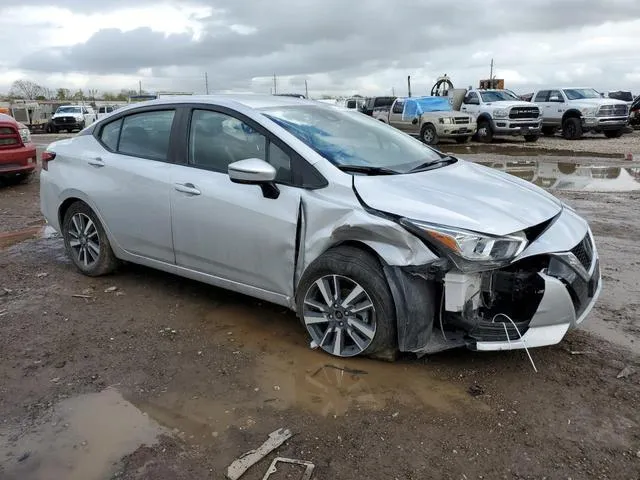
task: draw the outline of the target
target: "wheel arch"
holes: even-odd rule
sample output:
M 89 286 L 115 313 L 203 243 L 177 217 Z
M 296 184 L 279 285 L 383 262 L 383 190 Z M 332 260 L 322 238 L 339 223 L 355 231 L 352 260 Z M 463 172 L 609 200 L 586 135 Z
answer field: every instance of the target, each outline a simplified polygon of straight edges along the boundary
M 562 122 L 563 122 L 568 118 L 581 118 L 582 114 L 579 110 L 575 109 L 570 109 L 563 114 L 562 118 Z

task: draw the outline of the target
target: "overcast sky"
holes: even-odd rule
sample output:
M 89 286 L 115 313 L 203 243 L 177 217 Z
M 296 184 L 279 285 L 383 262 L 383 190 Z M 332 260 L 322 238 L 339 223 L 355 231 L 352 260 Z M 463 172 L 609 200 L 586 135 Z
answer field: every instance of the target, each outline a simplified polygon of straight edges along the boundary
M 15 79 L 29 79 L 50 88 L 64 87 L 116 91 L 122 88 L 137 88 L 140 80 L 144 90 L 178 90 L 204 94 L 207 71 L 210 91 L 249 91 L 270 93 L 274 72 L 278 77 L 278 91 L 303 92 L 306 78 L 311 94 L 379 94 L 406 94 L 406 77 L 411 74 L 414 94 L 426 94 L 438 76 L 447 73 L 457 87 L 476 86 L 480 78 L 488 78 L 490 60 L 494 57 L 496 77 L 505 79 L 507 87 L 523 94 L 545 85 L 593 86 L 601 91 L 623 89 L 640 93 L 640 0 L 485 0 L 481 1 L 381 0 L 99 0 L 0 0 L 0 92 L 7 92 Z

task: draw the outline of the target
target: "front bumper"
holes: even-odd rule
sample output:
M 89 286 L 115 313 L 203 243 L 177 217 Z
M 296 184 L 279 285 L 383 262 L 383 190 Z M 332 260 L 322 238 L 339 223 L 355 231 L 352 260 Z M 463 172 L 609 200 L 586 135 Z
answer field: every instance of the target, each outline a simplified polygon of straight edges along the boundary
M 62 129 L 77 129 L 81 128 L 84 124 L 84 120 L 77 119 L 72 117 L 60 117 L 52 119 L 51 123 L 54 128 L 59 130 Z
M 618 130 L 625 127 L 629 120 L 627 116 L 618 116 L 614 117 L 582 117 L 582 124 L 583 128 L 588 129 L 592 129 L 601 131 L 610 130 Z
M 37 164 L 37 158 L 36 147 L 31 143 L 29 143 L 19 148 L 4 150 L 0 150 L 0 176 L 7 176 L 32 173 L 35 169 Z
M 514 120 L 506 118 L 504 119 L 494 119 L 494 134 L 499 135 L 511 135 L 515 136 L 524 135 L 536 135 L 540 133 L 542 123 L 541 119 Z

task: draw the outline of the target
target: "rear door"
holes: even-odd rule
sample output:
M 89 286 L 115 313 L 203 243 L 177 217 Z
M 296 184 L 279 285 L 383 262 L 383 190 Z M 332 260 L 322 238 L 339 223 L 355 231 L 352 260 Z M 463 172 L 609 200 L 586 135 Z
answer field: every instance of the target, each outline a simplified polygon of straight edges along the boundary
M 85 188 L 107 226 L 122 248 L 131 254 L 174 264 L 174 258 L 171 230 L 170 199 L 171 185 L 170 181 L 171 139 L 176 110 L 173 106 L 161 106 L 134 111 L 107 123 L 96 132 L 96 137 L 103 147 L 99 150 L 86 152 L 85 163 Z
M 561 125 L 563 115 L 566 110 L 566 102 L 563 94 L 561 90 L 550 90 L 544 114 L 546 117 L 547 113 L 549 121 L 544 123 L 555 125 Z
M 413 126 L 410 121 L 406 121 L 403 117 L 404 108 L 405 102 L 404 100 L 396 100 L 392 105 L 390 109 L 389 118 L 389 123 L 394 127 L 398 129 L 403 131 L 408 132 Z
M 183 164 L 172 166 L 171 198 L 173 238 L 177 265 L 227 281 L 222 286 L 262 296 L 246 290 L 247 286 L 271 294 L 291 296 L 293 292 L 297 224 L 302 190 L 294 185 L 292 162 L 294 153 L 262 127 L 235 111 L 210 105 L 193 106 L 189 113 L 184 132 Z M 248 158 L 259 158 L 272 164 L 277 170 L 276 182 L 279 192 L 278 198 L 266 198 L 259 186 L 232 183 L 228 175 L 228 164 Z

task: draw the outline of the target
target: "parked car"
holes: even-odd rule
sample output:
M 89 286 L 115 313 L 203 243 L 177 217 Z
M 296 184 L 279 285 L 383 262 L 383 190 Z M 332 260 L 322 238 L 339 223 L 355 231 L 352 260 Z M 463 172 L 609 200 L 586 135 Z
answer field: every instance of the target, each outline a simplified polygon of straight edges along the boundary
M 543 113 L 543 135 L 554 135 L 556 130 L 560 128 L 565 139 L 579 139 L 587 132 L 604 133 L 607 138 L 618 138 L 623 134 L 628 122 L 628 107 L 624 101 L 602 97 L 594 88 L 553 88 L 538 91 L 534 93 L 533 102 L 539 106 Z
M 96 120 L 99 120 L 118 109 L 118 106 L 112 105 L 103 105 L 96 107 L 98 108 L 96 116 Z
M 406 134 L 360 113 L 311 101 L 272 96 L 236 95 L 165 99 L 128 106 L 73 137 L 52 143 L 44 153 L 40 184 L 41 210 L 51 226 L 61 233 L 69 257 L 80 272 L 92 277 L 113 272 L 121 260 L 142 264 L 279 304 L 296 311 L 311 340 L 311 346 L 342 358 L 362 354 L 390 358 L 397 350 L 422 354 L 460 346 L 482 351 L 537 347 L 559 343 L 569 329 L 581 325 L 601 291 L 599 258 L 589 226 L 575 211 L 545 191 L 519 178 L 438 152 Z
M 0 114 L 0 180 L 10 183 L 14 183 L 27 180 L 36 169 L 37 161 L 36 146 L 32 143 L 29 129 L 23 124 L 18 122 L 11 116 L 4 114 Z
M 465 143 L 476 133 L 476 119 L 471 115 L 452 110 L 448 97 L 413 97 L 409 98 L 398 98 L 392 103 L 391 108 L 381 108 L 374 110 L 373 118 L 388 124 L 404 132 L 419 138 L 426 144 L 433 145 L 439 143 L 440 139 L 453 139 L 460 143 Z
M 364 115 L 373 116 L 374 109 L 385 108 L 389 109 L 396 99 L 398 97 L 392 96 L 381 96 L 379 97 L 370 97 L 365 99 L 363 104 L 360 109 L 361 113 L 366 114 Z
M 630 107 L 634 100 L 633 94 L 629 91 L 623 91 L 617 90 L 619 91 L 611 91 L 607 92 L 607 97 L 610 98 L 623 101 Z
M 56 133 L 63 130 L 70 132 L 73 130 L 81 130 L 95 122 L 97 119 L 97 115 L 91 106 L 85 105 L 66 105 L 58 107 L 58 108 L 52 118 L 51 124 L 53 133 Z
M 526 142 L 535 142 L 539 139 L 541 124 L 541 112 L 537 106 L 521 100 L 512 92 L 508 90 L 493 89 L 489 90 L 472 89 L 467 91 L 461 106 L 460 110 L 474 115 L 477 119 L 477 140 L 486 143 L 490 143 L 496 135 L 503 136 L 523 136 Z

